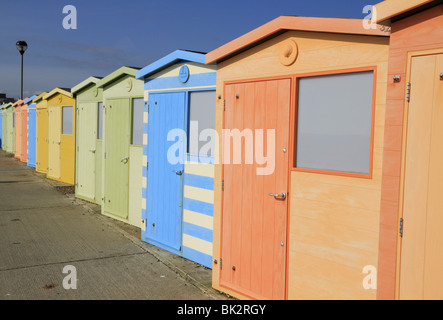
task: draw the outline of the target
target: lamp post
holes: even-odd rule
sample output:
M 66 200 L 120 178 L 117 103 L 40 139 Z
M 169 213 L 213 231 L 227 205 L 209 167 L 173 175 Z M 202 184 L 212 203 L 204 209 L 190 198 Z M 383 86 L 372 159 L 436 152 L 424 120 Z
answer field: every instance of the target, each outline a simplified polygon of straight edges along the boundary
M 16 43 L 16 47 L 19 52 L 20 52 L 21 56 L 21 100 L 23 100 L 23 56 L 26 51 L 28 47 L 27 43 L 24 41 L 19 41 Z

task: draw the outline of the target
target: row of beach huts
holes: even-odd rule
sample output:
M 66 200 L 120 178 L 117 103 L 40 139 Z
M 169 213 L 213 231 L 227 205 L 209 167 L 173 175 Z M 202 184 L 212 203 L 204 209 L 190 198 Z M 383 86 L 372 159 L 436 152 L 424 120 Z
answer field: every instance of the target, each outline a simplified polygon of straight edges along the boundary
M 436 0 L 387 0 L 375 6 L 377 17 L 371 25 L 359 20 L 282 16 L 208 53 L 178 50 L 142 68 L 124 66 L 104 77 L 90 77 L 71 89 L 59 88 L 0 107 L 0 139 L 2 148 L 49 178 L 75 186 L 75 197 L 101 205 L 102 214 L 141 228 L 142 240 L 212 269 L 214 288 L 241 299 L 443 299 L 443 38 L 443 4 Z

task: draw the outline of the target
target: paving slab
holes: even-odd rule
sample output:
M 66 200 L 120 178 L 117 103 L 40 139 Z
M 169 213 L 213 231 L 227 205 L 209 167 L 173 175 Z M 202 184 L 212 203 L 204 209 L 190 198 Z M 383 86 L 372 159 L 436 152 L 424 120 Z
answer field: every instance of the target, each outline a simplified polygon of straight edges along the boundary
M 75 198 L 73 194 L 61 189 L 67 185 L 46 178 L 4 152 L 0 150 L 0 300 L 105 300 L 109 299 L 126 300 L 223 300 L 231 298 L 211 288 L 211 270 L 195 263 L 143 242 L 140 239 L 140 229 L 123 223 L 100 214 L 100 206 Z M 67 290 L 63 285 L 63 281 L 69 274 L 62 272 L 67 265 L 75 267 L 77 278 L 77 289 Z

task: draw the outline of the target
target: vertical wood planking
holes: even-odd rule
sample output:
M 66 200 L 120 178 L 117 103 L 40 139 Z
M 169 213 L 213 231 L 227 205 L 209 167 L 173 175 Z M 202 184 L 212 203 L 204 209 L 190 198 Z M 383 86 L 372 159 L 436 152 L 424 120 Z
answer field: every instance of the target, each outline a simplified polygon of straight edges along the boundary
M 435 56 L 429 56 L 412 58 L 411 79 L 412 86 L 409 110 L 407 135 L 404 202 L 403 217 L 405 221 L 404 234 L 402 241 L 401 271 L 400 278 L 400 299 L 421 299 L 423 295 L 423 283 L 425 251 L 426 217 L 427 205 L 429 162 L 429 156 L 430 152 L 432 115 L 434 81 L 432 76 L 435 70 Z

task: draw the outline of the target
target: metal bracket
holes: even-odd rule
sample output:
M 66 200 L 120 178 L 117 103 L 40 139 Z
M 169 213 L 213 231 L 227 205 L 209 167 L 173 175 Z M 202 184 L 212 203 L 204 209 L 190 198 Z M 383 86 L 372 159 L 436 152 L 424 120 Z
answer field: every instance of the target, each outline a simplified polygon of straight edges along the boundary
M 399 227 L 399 236 L 402 237 L 403 237 L 403 228 L 404 222 L 403 218 L 400 218 Z

